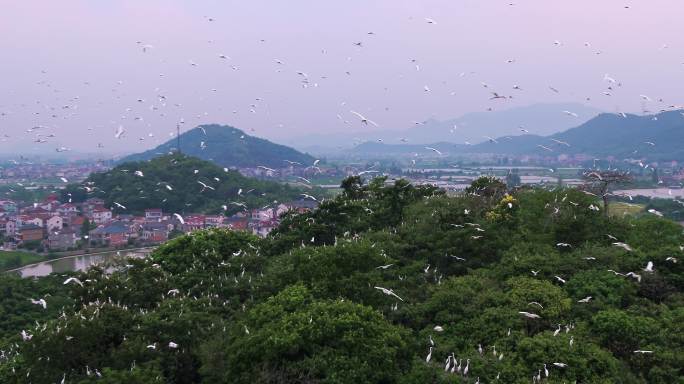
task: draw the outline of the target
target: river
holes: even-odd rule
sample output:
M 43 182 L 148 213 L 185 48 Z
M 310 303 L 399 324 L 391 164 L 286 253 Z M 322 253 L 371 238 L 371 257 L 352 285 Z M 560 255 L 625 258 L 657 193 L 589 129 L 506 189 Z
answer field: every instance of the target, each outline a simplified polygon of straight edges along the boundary
M 70 256 L 38 263 L 32 264 L 9 271 L 18 273 L 23 277 L 39 277 L 48 275 L 51 273 L 61 273 L 75 271 L 84 271 L 92 266 L 101 265 L 108 265 L 127 258 L 142 258 L 146 257 L 152 252 L 153 248 L 142 248 L 138 249 L 105 252 Z
M 680 188 L 673 188 L 661 187 L 659 188 L 649 188 L 633 189 L 619 190 L 613 191 L 613 194 L 621 196 L 643 196 L 653 198 L 673 199 L 676 198 L 684 198 L 684 189 Z

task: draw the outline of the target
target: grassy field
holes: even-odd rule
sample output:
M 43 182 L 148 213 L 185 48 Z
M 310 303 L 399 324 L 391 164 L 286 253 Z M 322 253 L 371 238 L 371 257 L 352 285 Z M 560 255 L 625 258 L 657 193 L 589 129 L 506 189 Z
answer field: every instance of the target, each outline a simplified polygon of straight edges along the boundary
M 29 252 L 17 251 L 0 251 L 0 271 L 4 271 L 20 267 L 24 265 L 30 264 L 38 262 L 45 260 L 45 256 L 38 254 Z
M 636 215 L 644 211 L 646 205 L 638 204 L 633 204 L 621 202 L 612 202 L 609 206 L 609 212 L 611 216 L 620 217 L 628 215 Z

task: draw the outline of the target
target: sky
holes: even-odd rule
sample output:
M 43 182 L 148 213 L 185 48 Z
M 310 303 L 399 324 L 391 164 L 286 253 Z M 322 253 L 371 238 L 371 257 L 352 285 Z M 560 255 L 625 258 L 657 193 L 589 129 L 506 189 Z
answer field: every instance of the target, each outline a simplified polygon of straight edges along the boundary
M 610 112 L 650 113 L 684 104 L 680 86 L 684 83 L 684 3 L 680 0 L 570 0 L 472 0 L 220 1 L 132 0 L 110 1 L 75 0 L 69 1 L 0 0 L 0 53 L 0 153 L 68 150 L 103 154 L 135 152 L 151 148 L 171 138 L 178 123 L 183 131 L 208 123 L 230 124 L 251 134 L 284 143 L 312 133 L 407 129 L 417 121 L 454 118 L 469 112 L 506 109 L 538 103 L 579 102 Z M 352 110 L 379 124 L 364 126 Z M 511 98 L 490 100 L 494 93 Z

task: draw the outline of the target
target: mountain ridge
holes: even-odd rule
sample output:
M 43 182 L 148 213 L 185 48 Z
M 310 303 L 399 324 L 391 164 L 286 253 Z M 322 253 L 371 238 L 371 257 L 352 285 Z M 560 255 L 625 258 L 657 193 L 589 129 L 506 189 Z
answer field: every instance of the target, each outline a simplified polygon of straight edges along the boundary
M 285 160 L 307 164 L 311 164 L 315 159 L 311 156 L 284 145 L 274 143 L 268 140 L 248 135 L 243 131 L 234 127 L 216 124 L 202 125 L 180 134 L 180 149 L 182 153 L 204 160 L 211 161 L 219 165 L 227 167 L 249 167 L 264 166 L 280 168 L 287 164 Z M 149 160 L 159 156 L 177 151 L 177 138 L 174 138 L 154 148 L 140 153 L 124 156 L 118 163 L 133 161 Z
M 329 143 L 351 144 L 366 141 L 374 141 L 380 139 L 387 143 L 400 144 L 402 138 L 413 144 L 427 144 L 439 142 L 475 142 L 485 136 L 497 137 L 509 134 L 519 133 L 520 125 L 529 131 L 544 135 L 550 135 L 573 127 L 589 120 L 602 112 L 598 109 L 577 103 L 544 103 L 493 111 L 471 112 L 458 117 L 445 120 L 439 120 L 432 118 L 419 122 L 406 129 L 394 130 L 371 128 L 362 131 L 344 132 L 333 132 L 322 135 L 313 134 L 283 140 L 286 144 L 315 153 L 325 153 Z M 568 116 L 564 111 L 572 112 L 578 116 Z
M 662 112 L 655 115 L 623 115 L 603 113 L 580 125 L 565 131 L 545 136 L 531 134 L 497 137 L 472 145 L 457 144 L 445 142 L 439 142 L 426 145 L 406 144 L 402 145 L 366 142 L 354 148 L 355 153 L 368 153 L 369 149 L 376 153 L 406 154 L 410 152 L 425 153 L 435 152 L 424 147 L 432 147 L 449 155 L 484 154 L 527 155 L 542 154 L 585 154 L 597 156 L 607 156 L 645 158 L 656 160 L 684 160 L 684 148 L 681 144 L 684 140 L 684 112 L 679 110 Z

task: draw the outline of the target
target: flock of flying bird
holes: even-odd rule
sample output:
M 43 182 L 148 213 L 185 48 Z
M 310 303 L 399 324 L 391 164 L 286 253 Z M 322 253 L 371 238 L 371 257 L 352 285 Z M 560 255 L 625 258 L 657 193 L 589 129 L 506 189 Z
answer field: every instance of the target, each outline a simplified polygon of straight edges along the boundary
M 144 110 L 138 106 L 146 106 L 146 110 L 164 117 L 169 113 L 165 111 L 169 103 L 179 111 L 183 108 L 181 104 L 169 101 L 170 97 L 160 89 L 155 89 L 155 102 L 139 97 L 130 100 L 136 107 L 127 107 L 124 112 L 113 125 L 115 126 L 112 136 L 115 140 L 123 140 L 134 134 L 139 142 L 155 137 L 154 133 L 142 134 L 140 130 L 147 127 L 133 124 L 141 124 L 145 121 Z M 61 107 L 37 100 L 36 104 L 40 107 L 32 112 L 36 118 L 62 119 L 66 120 L 78 114 L 80 97 L 72 96 Z M 452 352 L 444 360 L 444 371 L 468 377 L 471 370 L 471 358 L 459 358 Z M 50 142 L 56 139 L 58 135 L 51 131 L 58 127 L 56 123 L 49 125 L 35 125 L 24 132 L 34 136 L 33 141 L 40 144 Z M 349 108 L 337 115 L 337 119 L 347 124 L 351 124 L 342 116 L 347 115 L 355 117 L 361 127 L 380 127 L 379 123 L 367 116 L 367 112 L 360 112 Z M 532 377 L 533 383 L 537 383 L 553 374 L 550 369 L 565 369 L 569 365 L 563 362 L 550 362 L 540 367 L 535 367 Z M 606 89 L 601 93 L 605 96 L 611 96 L 623 85 L 609 74 L 605 74 L 602 80 L 606 85 Z M 513 98 L 493 89 L 488 83 L 480 83 L 489 93 L 488 102 L 503 102 Z M 298 70 L 293 72 L 299 77 L 300 86 L 304 88 L 317 88 L 320 84 L 305 72 Z M 393 289 L 379 286 L 373 286 L 377 291 L 401 302 L 405 301 Z M 645 102 L 651 103 L 655 100 L 668 109 L 681 109 L 679 105 L 668 104 L 661 98 L 653 99 L 646 95 L 638 95 Z M 258 97 L 248 106 L 249 113 L 258 113 L 265 99 Z M 571 144 L 560 140 L 550 139 L 554 144 L 537 146 L 544 151 L 553 151 L 552 146 L 570 146 Z M 154 45 L 139 41 L 136 43 L 142 53 L 148 55 L 155 51 Z M 634 279 L 637 283 L 641 281 L 641 275 L 635 272 L 620 272 L 609 270 L 616 275 Z M 632 247 L 610 235 L 606 235 L 613 241 L 613 245 L 631 253 Z M 124 82 L 120 80 L 111 91 L 118 98 L 127 98 L 129 95 L 122 95 Z M 540 315 L 531 310 L 525 310 L 518 313 L 530 321 L 541 319 Z M 430 335 L 426 363 L 432 363 L 435 342 Z M 89 283 L 74 277 L 64 280 L 64 285 L 71 284 L 86 287 Z M 206 181 L 196 180 L 201 192 L 216 189 Z M 285 71 L 288 66 L 283 59 L 273 59 L 278 72 Z M 477 233 L 472 236 L 474 240 L 481 238 L 484 231 L 476 223 L 469 226 Z M 499 361 L 504 359 L 504 354 L 496 351 L 496 346 L 491 346 L 491 357 Z M 46 309 L 48 304 L 44 298 L 32 299 L 31 303 Z M 650 260 L 640 273 L 653 273 L 656 267 Z M 41 79 L 38 84 L 48 89 L 55 89 L 48 79 Z M 183 348 L 173 341 L 169 340 L 162 343 L 170 349 Z M 221 53 L 216 55 L 217 60 L 228 62 L 234 60 L 229 56 Z M 20 335 L 25 342 L 34 337 L 24 329 Z M 484 356 L 488 348 L 478 344 L 476 350 L 480 356 Z M 234 283 L 238 285 L 239 279 L 245 278 L 245 268 L 240 274 L 233 276 Z M 177 289 L 170 289 L 166 296 L 177 296 L 184 294 Z M 440 156 L 445 155 L 436 148 L 427 146 L 424 148 Z M 58 144 L 54 151 L 61 152 L 70 151 L 68 147 Z M 438 25 L 437 20 L 426 17 L 423 21 L 429 25 Z M 162 345 L 155 342 L 146 347 L 151 350 L 160 349 Z M 579 117 L 576 113 L 569 111 L 558 111 L 572 118 Z M 484 139 L 494 144 L 499 143 L 496 138 L 483 135 Z M 365 45 L 363 41 L 351 43 L 359 49 L 364 49 Z M 515 85 L 510 88 L 515 92 L 523 92 L 523 86 Z M 436 333 L 444 332 L 444 326 L 436 325 L 433 329 Z M 125 202 L 113 202 L 119 209 L 126 209 Z M 423 70 L 416 60 L 412 59 L 416 72 Z M 553 276 L 556 282 L 562 284 L 567 282 L 560 276 Z M 556 39 L 552 44 L 560 49 L 565 45 Z M 543 305 L 537 302 L 530 302 L 529 307 L 539 307 L 543 309 Z M 559 89 L 549 85 L 548 90 L 553 93 L 561 93 Z M 652 354 L 651 350 L 634 350 L 638 354 Z M 392 268 L 393 263 L 376 267 L 383 270 Z M 185 219 L 178 213 L 173 213 L 177 220 L 183 223 Z M 588 296 L 577 303 L 590 303 L 592 296 Z M 434 91 L 426 84 L 421 91 L 427 93 Z M 200 65 L 193 60 L 189 60 L 188 65 L 194 68 Z M 570 333 L 574 326 L 569 324 L 565 326 L 565 333 Z M 0 118 L 10 115 L 11 111 L 0 111 Z M 562 328 L 558 323 L 558 328 L 554 330 L 553 336 L 558 336 Z M 228 203 L 245 208 L 245 204 L 238 201 Z M 530 133 L 525 127 L 519 127 L 518 131 L 524 134 Z M 379 172 L 370 169 L 359 173 L 359 175 Z M 134 176 L 145 177 L 141 171 L 134 171 Z M 317 200 L 314 196 L 302 194 L 303 198 Z M 194 116 L 198 119 L 206 117 L 208 112 Z M 516 59 L 505 60 L 507 64 L 516 64 Z M 575 338 L 569 337 L 569 346 L 573 346 Z M 266 166 L 258 166 L 267 171 L 276 171 Z M 570 247 L 570 244 L 558 243 L 558 247 Z M 678 260 L 672 257 L 666 260 L 675 264 Z M 229 65 L 232 70 L 239 71 L 239 66 Z M 178 118 L 179 124 L 185 124 L 185 118 Z M 173 186 L 166 184 L 165 188 L 172 192 Z M 217 19 L 206 17 L 207 22 L 213 22 Z M 310 184 L 309 180 L 299 177 L 302 182 Z M 243 192 L 241 188 L 238 197 L 251 191 Z M 655 146 L 654 142 L 648 141 L 644 144 Z M 212 143 L 201 142 L 203 148 Z M 11 137 L 5 134 L 1 140 L 6 140 Z M 456 256 L 451 256 L 458 261 L 465 260 Z M 310 166 L 317 168 L 318 160 Z M 591 48 L 591 43 L 585 43 L 586 48 Z M 537 276 L 538 271 L 531 271 L 532 275 Z M 225 280 L 211 283 L 224 284 Z M 602 51 L 595 51 L 595 55 L 601 55 Z M 463 72 L 460 77 L 472 74 Z M 99 148 L 105 147 L 103 143 L 98 143 Z M 346 108 L 346 102 L 341 102 L 341 106 Z M 128 126 L 133 128 L 126 128 L 123 122 L 127 122 Z M 249 329 L 245 326 L 245 333 L 249 334 Z M 429 264 L 424 272 L 431 270 Z M 99 371 L 93 370 L 94 374 L 100 375 Z M 376 34 L 369 31 L 368 37 Z M 251 285 L 252 276 L 247 276 Z M 159 78 L 164 78 L 165 74 L 159 74 Z M 89 127 L 88 131 L 93 131 L 95 127 Z M 96 127 L 99 130 L 110 128 Z M 105 303 L 92 303 L 97 306 Z M 398 303 L 391 308 L 397 309 Z M 321 81 L 327 77 L 322 75 Z M 233 114 L 239 113 L 234 109 Z M 176 133 L 170 132 L 171 137 Z M 65 183 L 69 180 L 63 179 Z M 198 267 L 194 265 L 189 268 Z M 476 383 L 480 382 L 478 377 Z
M 162 82 L 145 94 L 150 97 L 129 95 L 128 81 L 118 80 L 110 91 L 114 99 L 124 104 L 122 113 L 118 116 L 112 116 L 106 124 L 90 124 L 86 130 L 89 135 L 109 136 L 105 131 L 112 129 L 114 139 L 121 140 L 131 137 L 138 141 L 157 140 L 160 134 L 154 119 L 168 124 L 169 119 L 182 126 L 187 120 L 182 116 L 192 114 L 179 99 L 165 90 L 170 86 Z M 41 78 L 36 82 L 53 100 L 35 100 L 34 105 L 23 103 L 14 107 L 6 106 L 0 110 L 0 124 L 2 119 L 17 114 L 25 114 L 37 123 L 24 131 L 32 136 L 35 143 L 61 142 L 55 145 L 55 152 L 69 152 L 71 137 L 60 138 L 60 124 L 71 125 L 70 121 L 79 117 L 82 110 L 86 109 L 83 98 L 78 95 L 67 96 L 63 89 L 50 79 L 50 70 L 41 70 Z M 324 86 L 323 82 L 337 74 L 322 74 L 316 78 L 307 71 L 293 68 L 287 59 L 273 58 L 272 62 L 277 73 L 291 74 L 299 79 L 299 85 L 303 88 L 316 88 Z M 345 100 L 338 103 L 342 110 L 337 115 L 337 119 L 345 124 L 351 124 L 345 115 L 356 119 L 361 127 L 379 127 L 379 122 L 366 115 L 380 110 L 375 108 L 349 109 Z M 233 63 L 239 60 L 220 51 L 213 36 L 206 40 L 209 48 L 216 50 L 213 60 L 227 64 L 232 71 L 241 71 L 241 66 Z M 478 82 L 489 96 L 482 101 L 501 102 L 513 99 L 514 95 L 507 95 L 485 81 Z M 266 97 L 258 96 L 243 107 L 251 114 L 271 115 Z M 613 96 L 624 84 L 609 73 L 596 79 L 606 84 L 602 96 Z M 640 94 L 634 96 L 645 103 L 659 103 L 656 109 L 663 110 L 679 109 L 683 106 L 667 102 L 662 98 Z M 370 31 L 365 34 L 365 39 L 350 42 L 359 55 L 370 45 L 378 44 L 376 32 Z M 131 48 L 146 56 L 163 54 L 155 45 L 139 39 Z M 418 23 L 425 23 L 428 29 L 438 25 L 438 19 L 430 17 L 419 17 L 410 19 Z M 417 73 L 424 70 L 415 57 L 407 60 Z M 561 50 L 570 45 L 558 40 L 553 40 L 548 44 Z M 198 98 L 202 101 L 207 100 L 219 90 L 212 88 Z M 605 53 L 600 50 L 594 50 L 591 42 L 585 42 L 583 46 L 597 56 Z M 458 77 L 485 76 L 477 71 L 460 72 Z M 215 113 L 205 112 L 194 113 L 195 120 L 202 120 Z M 187 65 L 192 69 L 201 68 L 200 63 L 188 58 Z M 515 83 L 510 89 L 514 92 L 522 92 L 528 88 Z M 549 84 L 546 89 L 553 94 L 564 93 L 558 88 Z M 516 58 L 502 60 L 503 65 L 514 65 L 520 61 Z M 217 17 L 204 17 L 204 21 L 219 26 Z M 422 88 L 423 93 L 435 92 L 432 86 L 426 84 Z M 89 80 L 81 82 L 84 87 L 92 87 L 97 83 Z M 573 117 L 578 117 L 577 113 L 567 110 L 558 112 Z M 159 72 L 157 80 L 164 81 L 170 76 Z M 538 145 L 541 151 L 552 151 L 552 146 Z M 481 139 L 496 143 L 497 139 L 484 135 Z M 518 132 L 530 133 L 525 127 L 520 127 Z M 241 108 L 230 111 L 234 115 L 242 112 Z M 104 148 L 106 143 L 102 140 L 96 147 Z M 275 123 L 280 129 L 285 129 L 284 123 Z M 8 140 L 11 136 L 5 133 L 1 140 Z M 659 49 L 664 50 L 670 47 L 664 43 Z M 593 97 L 586 97 L 581 101 L 590 102 Z M 346 62 L 352 62 L 356 58 L 346 57 Z M 266 39 L 261 38 L 258 43 L 267 44 Z M 320 54 L 328 54 L 328 49 L 322 49 Z M 106 103 L 101 101 L 96 103 L 98 108 Z M 344 76 L 351 77 L 351 72 L 346 70 Z M 443 154 L 434 148 L 428 148 L 438 154 Z M 168 132 L 169 137 L 173 137 L 176 132 Z M 161 57 L 160 62 L 165 63 L 167 59 Z M 570 145 L 558 141 L 557 145 Z M 275 124 L 269 117 L 269 125 Z M 486 110 L 495 110 L 490 105 Z M 508 6 L 518 6 L 515 2 Z M 567 96 L 575 92 L 567 91 Z M 203 147 L 212 143 L 202 143 Z M 222 106 L 219 113 L 225 112 Z M 649 112 L 645 105 L 644 112 Z M 407 140 L 400 138 L 400 143 Z

